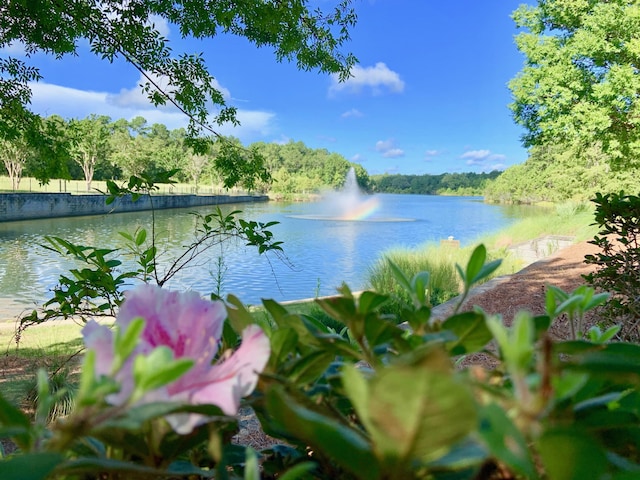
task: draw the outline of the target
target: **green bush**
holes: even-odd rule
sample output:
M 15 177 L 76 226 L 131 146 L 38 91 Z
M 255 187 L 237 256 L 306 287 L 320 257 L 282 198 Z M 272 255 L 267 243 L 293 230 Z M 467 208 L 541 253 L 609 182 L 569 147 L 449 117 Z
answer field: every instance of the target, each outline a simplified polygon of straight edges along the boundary
M 599 247 L 601 251 L 594 255 L 586 255 L 586 264 L 596 265 L 596 270 L 584 277 L 587 283 L 597 288 L 611 293 L 611 297 L 603 309 L 603 318 L 608 322 L 621 322 L 622 326 L 620 334 L 623 339 L 638 342 L 640 338 L 640 197 L 621 193 L 597 194 L 593 201 L 596 205 L 595 220 L 601 231 L 589 242 Z

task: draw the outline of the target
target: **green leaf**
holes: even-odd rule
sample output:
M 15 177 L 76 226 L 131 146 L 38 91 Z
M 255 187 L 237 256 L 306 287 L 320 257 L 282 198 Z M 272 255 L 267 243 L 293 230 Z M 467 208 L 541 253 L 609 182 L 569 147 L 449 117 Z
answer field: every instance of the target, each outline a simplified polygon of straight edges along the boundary
M 579 390 L 585 386 L 589 378 L 588 374 L 584 373 L 567 371 L 563 371 L 560 375 L 556 375 L 552 377 L 553 389 L 555 393 L 556 399 L 558 402 L 571 397 L 576 394 Z
M 382 305 L 388 302 L 389 298 L 388 296 L 369 291 L 364 291 L 360 296 L 358 300 L 358 312 L 365 315 L 378 309 Z
M 302 478 L 307 478 L 316 467 L 316 464 L 309 462 L 304 462 L 295 465 L 277 477 L 280 480 L 298 480 Z
M 50 452 L 39 452 L 37 453 L 29 453 L 11 456 L 7 459 L 0 460 L 0 478 L 3 480 L 25 480 L 26 477 L 30 480 L 45 480 L 64 460 L 64 456 L 58 453 Z
M 355 410 L 365 427 L 365 428 L 370 429 L 374 428 L 370 421 L 369 402 L 370 393 L 369 386 L 363 375 L 356 366 L 349 364 L 345 364 L 342 370 L 342 382 L 346 393 L 353 405 Z
M 8 401 L 0 394 L 0 426 L 2 431 L 7 433 L 2 435 L 10 437 L 24 450 L 29 450 L 32 444 L 31 427 L 31 421 L 23 412 Z
M 388 263 L 392 273 L 396 280 L 404 290 L 411 294 L 412 291 L 411 283 L 404 273 L 394 262 L 387 258 Z
M 487 253 L 486 248 L 483 244 L 479 244 L 474 250 L 468 261 L 464 278 L 465 278 L 465 283 L 469 286 L 476 282 L 475 278 L 480 275 L 483 266 L 485 262 Z
M 174 359 L 172 350 L 164 345 L 156 348 L 148 355 L 139 355 L 135 357 L 133 367 L 133 375 L 135 383 L 135 390 L 132 396 L 132 402 L 149 391 L 153 390 L 168 384 L 178 379 L 192 367 L 194 362 L 192 359 L 186 358 Z
M 501 258 L 488 263 L 483 266 L 478 274 L 470 280 L 470 285 L 474 284 L 485 278 L 489 277 L 494 271 L 498 269 L 502 262 Z
M 535 332 L 535 338 L 538 339 L 542 337 L 548 330 L 551 324 L 551 318 L 547 315 L 539 315 L 533 317 L 534 328 Z
M 411 283 L 412 291 L 416 298 L 418 305 L 428 305 L 427 290 L 429 285 L 430 279 L 430 273 L 425 271 L 426 272 L 419 272 L 412 278 Z
M 315 382 L 319 378 L 320 378 L 335 359 L 335 353 L 321 350 L 317 350 L 296 359 L 289 365 L 287 365 L 287 375 L 290 381 L 302 385 Z
M 140 430 L 146 422 L 175 413 L 198 413 L 206 416 L 217 417 L 226 417 L 217 405 L 186 405 L 173 402 L 154 402 L 134 406 L 127 409 L 120 415 L 103 422 L 96 431 L 102 437 L 115 430 L 127 430 L 132 432 L 136 432 Z
M 488 451 L 476 440 L 468 440 L 454 446 L 452 450 L 444 456 L 428 464 L 428 467 L 431 472 L 436 474 L 436 478 L 457 478 L 448 476 L 453 474 L 454 469 L 456 472 L 463 471 L 463 475 L 460 476 L 461 479 L 473 478 L 472 473 L 462 470 L 480 466 L 488 457 Z M 437 472 L 445 471 L 447 476 L 438 477 Z
M 442 329 L 452 331 L 457 338 L 452 342 L 446 344 L 452 355 L 459 355 L 469 353 L 476 352 L 484 348 L 493 338 L 492 334 L 486 323 L 485 315 L 480 312 L 466 312 L 449 317 L 442 325 Z
M 28 428 L 31 426 L 31 422 L 27 416 L 18 408 L 4 398 L 0 392 L 0 425 L 8 427 L 19 427 Z
M 143 318 L 137 317 L 132 320 L 123 332 L 118 328 L 115 333 L 114 346 L 114 361 L 112 367 L 112 373 L 115 374 L 121 367 L 134 350 L 145 327 L 146 322 Z
M 119 231 L 118 234 L 127 240 L 133 242 L 134 240 L 133 236 L 127 232 Z
M 479 433 L 491 453 L 498 459 L 515 471 L 523 475 L 528 479 L 537 479 L 536 471 L 526 440 L 522 434 L 507 415 L 502 408 L 495 404 L 489 404 L 481 409 Z
M 556 480 L 581 480 L 589 478 L 594 479 L 600 478 L 607 468 L 607 460 L 604 450 L 592 439 L 582 431 L 567 428 L 547 431 L 537 440 L 537 447 L 548 478 Z
M 370 347 L 373 348 L 379 345 L 389 342 L 394 339 L 402 337 L 403 331 L 388 321 L 377 316 L 369 315 L 364 321 L 365 330 L 364 331 L 365 336 Z
M 575 368 L 609 376 L 624 376 L 634 380 L 637 384 L 640 380 L 640 345 L 625 343 L 610 343 L 599 345 L 599 348 L 590 349 L 582 353 L 573 355 L 567 362 L 568 368 Z
M 145 229 L 140 229 L 137 233 L 137 234 L 135 238 L 135 242 L 136 246 L 140 246 L 145 242 L 147 235 L 147 233 Z
M 270 340 L 271 348 L 271 354 L 269 362 L 270 370 L 274 371 L 278 371 L 278 367 L 287 360 L 289 356 L 294 354 L 298 340 L 298 336 L 293 328 L 287 327 L 275 330 L 271 336 Z
M 245 451 L 246 456 L 245 459 L 245 463 L 244 480 L 260 480 L 260 469 L 258 463 L 258 458 L 257 454 L 253 448 L 247 447 Z
M 68 475 L 93 474 L 97 472 L 102 472 L 123 478 L 163 478 L 171 476 L 171 474 L 195 475 L 207 478 L 212 478 L 214 473 L 194 467 L 188 470 L 183 467 L 178 467 L 175 472 L 170 466 L 167 470 L 145 466 L 135 463 L 120 460 L 105 458 L 93 458 L 86 457 L 66 462 L 55 472 Z
M 313 411 L 298 404 L 279 387 L 272 387 L 267 392 L 267 413 L 282 429 L 313 448 L 322 452 L 343 468 L 351 473 L 357 478 L 364 480 L 371 480 L 379 478 L 380 471 L 378 463 L 367 440 L 358 430 L 350 428 L 334 419 Z
M 236 333 L 240 334 L 245 328 L 254 323 L 254 320 L 252 315 L 238 298 L 230 294 L 227 298 L 227 309 L 228 321 L 236 332 Z
M 440 348 L 435 348 L 415 352 L 401 364 L 395 364 L 383 369 L 365 385 L 352 368 L 345 369 L 346 377 L 342 383 L 367 431 L 371 436 L 377 456 L 387 471 L 407 469 L 414 461 L 427 462 L 432 461 L 449 452 L 453 445 L 468 435 L 476 427 L 476 408 L 472 394 L 465 385 L 458 381 L 451 371 L 449 358 Z

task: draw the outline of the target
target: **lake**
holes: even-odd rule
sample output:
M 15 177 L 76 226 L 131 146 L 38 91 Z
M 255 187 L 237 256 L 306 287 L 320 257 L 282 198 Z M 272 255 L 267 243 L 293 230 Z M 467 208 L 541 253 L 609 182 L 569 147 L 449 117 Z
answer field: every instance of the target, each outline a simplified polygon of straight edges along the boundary
M 221 286 L 222 294 L 234 293 L 246 304 L 258 304 L 261 298 L 271 298 L 282 301 L 333 294 L 344 280 L 354 291 L 365 287 L 369 269 L 385 250 L 396 247 L 414 247 L 453 236 L 465 246 L 484 234 L 499 230 L 536 210 L 531 207 L 498 206 L 485 204 L 480 197 L 456 197 L 384 194 L 365 198 L 350 216 L 337 214 L 324 202 L 300 203 L 265 202 L 222 206 L 222 211 L 242 210 L 242 218 L 261 222 L 276 221 L 281 223 L 270 228 L 276 240 L 284 241 L 285 262 L 272 255 L 262 255 L 238 242 L 229 242 L 209 250 L 197 265 L 182 272 L 167 285 L 173 289 L 192 289 L 207 295 Z M 78 244 L 102 247 L 125 246 L 117 231 L 133 232 L 140 226 L 150 230 L 150 211 L 85 217 L 60 218 L 0 223 L 0 296 L 24 303 L 40 302 L 51 297 L 50 289 L 55 286 L 60 275 L 75 265 L 74 261 L 43 249 L 44 235 L 58 236 Z M 161 267 L 193 239 L 194 219 L 190 212 L 208 213 L 216 207 L 201 207 L 196 209 L 156 211 L 156 221 Z M 117 257 L 130 265 L 135 264 L 122 253 Z

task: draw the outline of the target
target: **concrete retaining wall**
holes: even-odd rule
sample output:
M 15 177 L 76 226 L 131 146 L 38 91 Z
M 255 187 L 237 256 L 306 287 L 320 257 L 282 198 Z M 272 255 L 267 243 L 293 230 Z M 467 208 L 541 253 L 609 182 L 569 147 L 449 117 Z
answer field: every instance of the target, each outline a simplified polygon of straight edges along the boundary
M 72 195 L 68 193 L 10 193 L 0 195 L 0 222 L 44 218 L 76 216 L 105 214 L 111 212 L 127 212 L 148 210 L 152 208 L 151 201 L 154 209 L 187 208 L 191 207 L 260 201 L 267 201 L 268 197 L 264 195 L 248 195 L 240 196 L 218 195 L 191 195 L 153 196 L 152 200 L 145 196 L 133 202 L 130 196 L 119 198 L 110 205 L 105 205 L 105 195 Z

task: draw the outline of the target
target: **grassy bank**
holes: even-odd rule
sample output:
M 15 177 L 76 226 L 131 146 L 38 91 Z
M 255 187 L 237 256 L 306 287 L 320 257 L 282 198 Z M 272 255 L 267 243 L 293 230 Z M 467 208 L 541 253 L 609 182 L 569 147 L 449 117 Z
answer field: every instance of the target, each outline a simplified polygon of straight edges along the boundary
M 29 193 L 60 193 L 83 194 L 94 194 L 107 191 L 106 181 L 93 181 L 91 190 L 87 192 L 85 180 L 72 180 L 52 179 L 47 185 L 41 185 L 35 178 L 25 177 L 21 179 L 18 190 L 13 191 L 9 177 L 5 176 L 0 176 L 0 193 Z M 156 194 L 161 195 L 177 195 L 190 194 L 211 195 L 243 195 L 248 193 L 245 190 L 236 188 L 229 189 L 225 188 L 221 185 L 200 185 L 196 188 L 193 184 L 182 183 L 170 184 L 157 184 L 158 189 Z M 121 183 L 124 181 L 116 181 L 116 183 Z
M 20 342 L 16 344 L 16 324 L 12 322 L 0 322 L 0 388 L 4 397 L 14 402 L 21 402 L 29 395 L 35 384 L 35 375 L 38 369 L 42 368 L 50 373 L 72 369 L 76 364 L 77 354 L 82 350 L 82 344 L 80 332 L 81 326 L 71 321 L 54 321 L 30 327 L 20 335 Z
M 517 272 L 524 266 L 523 260 L 510 253 L 509 248 L 520 243 L 549 235 L 573 236 L 577 242 L 591 238 L 598 231 L 593 224 L 593 208 L 587 204 L 568 203 L 551 207 L 546 213 L 523 219 L 500 231 L 480 237 L 463 248 L 453 248 L 449 245 L 428 243 L 414 249 L 395 249 L 385 252 L 370 271 L 368 283 L 373 290 L 392 294 L 395 300 L 389 308 L 390 312 L 397 311 L 409 298 L 397 283 L 388 264 L 388 259 L 393 262 L 410 277 L 422 271 L 431 272 L 430 281 L 429 296 L 432 305 L 438 305 L 458 295 L 461 290 L 460 280 L 455 268 L 456 263 L 462 266 L 466 264 L 474 248 L 481 243 L 487 247 L 489 261 L 496 259 L 503 259 L 500 268 L 488 279 Z

